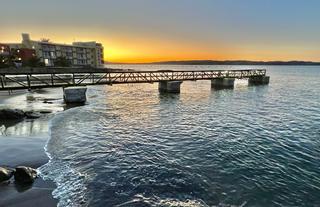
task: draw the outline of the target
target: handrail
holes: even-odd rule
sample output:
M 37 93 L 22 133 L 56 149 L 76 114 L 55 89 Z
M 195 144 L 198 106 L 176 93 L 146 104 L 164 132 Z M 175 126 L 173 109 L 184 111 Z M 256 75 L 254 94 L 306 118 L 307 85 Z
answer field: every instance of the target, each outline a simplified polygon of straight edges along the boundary
M 18 73 L 0 73 L 0 90 L 8 90 L 23 89 L 40 88 L 57 87 L 75 85 L 87 85 L 114 84 L 137 83 L 150 83 L 163 81 L 167 81 L 210 80 L 218 78 L 233 78 L 240 79 L 261 76 L 266 76 L 266 69 L 247 69 L 245 70 L 196 70 L 190 71 L 186 70 L 182 71 L 173 71 L 169 70 L 161 71 L 112 71 L 105 72 L 100 71 L 84 72 L 80 70 L 77 72 L 54 73 L 49 71 L 49 72 L 44 71 L 31 73 L 23 73 L 23 70 Z

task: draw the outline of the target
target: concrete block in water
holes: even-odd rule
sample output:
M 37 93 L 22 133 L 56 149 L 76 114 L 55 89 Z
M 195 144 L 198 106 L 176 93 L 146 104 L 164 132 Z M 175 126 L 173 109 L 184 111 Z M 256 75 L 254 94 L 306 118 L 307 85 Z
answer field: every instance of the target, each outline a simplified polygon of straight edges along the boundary
M 159 84 L 159 90 L 160 92 L 175 93 L 180 93 L 180 86 L 182 83 L 182 81 L 160 81 Z
M 249 85 L 262 85 L 269 84 L 270 78 L 270 76 L 258 76 L 254 77 L 250 77 L 248 81 Z
M 86 102 L 86 94 L 87 88 L 85 87 L 67 87 L 63 89 L 64 102 L 65 101 L 67 103 L 82 103 Z
M 159 92 L 166 92 L 167 88 L 167 81 L 160 81 L 158 86 Z
M 235 78 L 216 78 L 211 80 L 211 87 L 217 89 L 221 89 L 234 88 L 234 86 Z

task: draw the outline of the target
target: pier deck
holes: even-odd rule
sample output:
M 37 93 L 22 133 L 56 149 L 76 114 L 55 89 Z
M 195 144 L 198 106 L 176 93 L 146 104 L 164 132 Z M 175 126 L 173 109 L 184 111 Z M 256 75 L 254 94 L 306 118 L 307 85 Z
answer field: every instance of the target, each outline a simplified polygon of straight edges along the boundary
M 223 78 L 248 79 L 250 78 L 266 76 L 266 69 L 235 70 L 205 70 L 183 71 L 172 71 L 168 70 L 158 71 L 122 71 L 114 69 L 70 68 L 30 68 L 26 70 L 12 69 L 0 69 L 0 90 L 34 89 L 39 88 L 62 87 L 73 86 L 96 85 L 109 84 L 107 85 L 118 84 L 141 83 L 151 83 L 165 81 L 185 81 L 208 80 Z

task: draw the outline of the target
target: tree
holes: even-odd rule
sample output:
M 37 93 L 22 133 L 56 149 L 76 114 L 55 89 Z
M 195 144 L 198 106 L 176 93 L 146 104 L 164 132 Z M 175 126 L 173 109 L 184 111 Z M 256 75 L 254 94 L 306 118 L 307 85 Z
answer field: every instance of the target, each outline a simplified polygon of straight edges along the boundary
M 0 55 L 0 68 L 5 68 L 10 67 L 14 65 L 13 62 L 13 57 L 11 56 L 6 56 Z
M 69 67 L 71 66 L 71 62 L 67 59 L 65 58 L 67 57 L 57 57 L 54 62 L 54 66 L 61 67 Z
M 31 57 L 31 58 L 23 62 L 23 66 L 36 67 L 44 67 L 44 63 L 41 62 L 40 58 L 35 57 Z
M 6 62 L 6 58 L 4 56 L 0 56 L 0 68 L 3 68 L 8 67 Z

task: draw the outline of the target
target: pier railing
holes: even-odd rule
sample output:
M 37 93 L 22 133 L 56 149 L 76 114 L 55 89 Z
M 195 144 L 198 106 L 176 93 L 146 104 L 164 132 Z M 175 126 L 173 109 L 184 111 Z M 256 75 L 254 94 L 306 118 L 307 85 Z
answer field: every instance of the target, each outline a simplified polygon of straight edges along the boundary
M 220 78 L 232 78 L 241 79 L 262 76 L 266 75 L 266 69 L 236 70 L 212 70 L 190 71 L 172 71 L 168 70 L 158 71 L 121 71 L 113 72 L 102 70 L 85 71 L 81 70 L 70 70 L 71 72 L 56 69 L 51 71 L 49 70 L 34 72 L 13 71 L 11 72 L 0 72 L 0 90 L 10 90 L 23 89 L 44 88 L 53 87 L 74 86 L 89 85 L 110 84 L 108 85 L 116 84 L 139 83 L 149 83 L 165 81 L 185 81 L 210 80 Z

